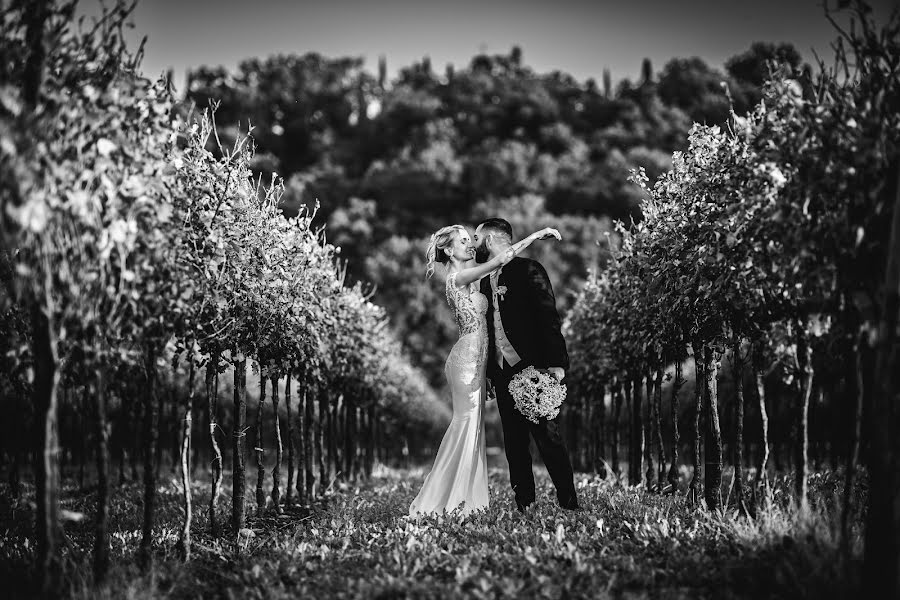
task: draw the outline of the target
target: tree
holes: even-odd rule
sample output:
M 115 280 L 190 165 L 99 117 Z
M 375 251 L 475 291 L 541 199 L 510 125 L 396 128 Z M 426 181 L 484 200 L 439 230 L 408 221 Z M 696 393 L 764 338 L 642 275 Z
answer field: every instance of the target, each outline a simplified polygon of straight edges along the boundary
M 857 71 L 843 70 L 844 77 L 823 68 L 814 81 L 796 81 L 789 69 L 776 72 L 766 87 L 763 101 L 744 117 L 732 112 L 726 128 L 694 125 L 686 151 L 673 154 L 672 167 L 651 186 L 640 172 L 634 178 L 644 191 L 641 222 L 618 226 L 622 239 L 606 272 L 590 278 L 569 317 L 568 330 L 584 330 L 578 338 L 582 359 L 602 366 L 600 380 L 614 381 L 652 362 L 658 343 L 666 356 L 680 356 L 689 340 L 696 366 L 698 432 L 701 403 L 706 415 L 706 504 L 717 508 L 722 467 L 717 363 L 730 345 L 734 364 L 736 431 L 742 431 L 742 350 L 745 340 L 753 345 L 751 366 L 757 385 L 762 428 L 761 481 L 768 456 L 768 426 L 766 376 L 770 376 L 790 401 L 792 432 L 787 438 L 795 452 L 795 501 L 802 511 L 806 506 L 809 401 L 815 386 L 834 385 L 835 378 L 815 372 L 836 359 L 860 368 L 843 376 L 847 390 L 873 389 L 875 371 L 884 374 L 893 354 L 883 346 L 880 372 L 863 342 L 879 317 L 873 307 L 886 307 L 883 318 L 894 319 L 893 292 L 886 293 L 887 305 L 877 300 L 884 281 L 893 282 L 891 222 L 884 217 L 894 211 L 898 139 L 895 125 L 897 24 L 893 21 L 879 33 L 868 20 L 861 34 L 839 32 L 852 51 Z M 880 431 L 882 448 L 873 460 L 882 502 L 894 497 L 886 465 L 891 459 L 886 426 L 894 416 L 889 411 L 880 413 L 883 422 L 868 424 L 869 431 Z M 869 565 L 892 553 L 882 529 L 871 533 Z M 885 504 L 880 505 L 882 523 L 891 521 Z M 698 492 L 699 463 L 691 487 Z M 884 398 L 890 398 L 893 383 L 886 383 Z M 856 16 L 865 21 L 866 10 L 858 6 Z M 735 454 L 736 473 L 740 474 L 741 455 Z M 584 370 L 575 368 L 572 376 L 585 377 Z M 838 62 L 851 60 L 840 52 Z
M 727 76 L 708 66 L 701 58 L 694 57 L 689 59 L 679 58 L 673 59 L 666 63 L 660 73 L 657 87 L 660 99 L 666 104 L 677 107 L 685 111 L 693 121 L 710 125 L 722 123 L 727 119 L 730 107 L 722 84 L 727 84 Z
M 735 111 L 741 114 L 745 113 L 758 103 L 762 96 L 762 88 L 771 77 L 774 69 L 787 68 L 790 72 L 799 71 L 801 67 L 801 55 L 791 43 L 782 43 L 754 42 L 748 50 L 727 60 L 725 64 L 726 70 L 732 80 L 732 93 L 735 104 Z

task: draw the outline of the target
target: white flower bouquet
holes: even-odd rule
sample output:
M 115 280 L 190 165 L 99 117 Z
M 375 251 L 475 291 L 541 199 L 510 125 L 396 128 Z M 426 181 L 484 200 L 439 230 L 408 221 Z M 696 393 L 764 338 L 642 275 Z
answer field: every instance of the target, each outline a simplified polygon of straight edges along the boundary
M 515 408 L 529 420 L 537 424 L 540 418 L 552 419 L 559 415 L 561 405 L 566 396 L 567 388 L 552 375 L 548 373 L 539 371 L 531 365 L 514 376 L 507 387 L 515 403 Z

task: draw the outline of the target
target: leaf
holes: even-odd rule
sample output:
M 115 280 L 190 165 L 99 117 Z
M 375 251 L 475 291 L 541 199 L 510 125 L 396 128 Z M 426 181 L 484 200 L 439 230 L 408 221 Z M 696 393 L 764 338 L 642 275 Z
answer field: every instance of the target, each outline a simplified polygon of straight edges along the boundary
M 102 138 L 97 141 L 96 146 L 98 152 L 101 156 L 106 157 L 110 157 L 108 156 L 118 148 L 113 142 L 106 138 Z

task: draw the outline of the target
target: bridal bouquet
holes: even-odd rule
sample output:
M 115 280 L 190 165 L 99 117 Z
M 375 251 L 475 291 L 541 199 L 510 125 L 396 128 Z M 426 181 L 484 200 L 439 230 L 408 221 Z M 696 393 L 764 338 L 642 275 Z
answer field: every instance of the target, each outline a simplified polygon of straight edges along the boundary
M 566 386 L 549 373 L 540 372 L 531 365 L 514 376 L 507 387 L 515 402 L 515 408 L 529 420 L 537 424 L 540 418 L 554 419 L 559 413 L 560 407 L 566 396 Z

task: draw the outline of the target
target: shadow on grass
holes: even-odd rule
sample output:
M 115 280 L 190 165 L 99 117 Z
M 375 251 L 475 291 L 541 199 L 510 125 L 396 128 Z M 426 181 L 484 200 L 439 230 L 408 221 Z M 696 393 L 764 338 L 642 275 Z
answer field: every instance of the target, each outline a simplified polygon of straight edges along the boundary
M 584 511 L 564 511 L 553 503 L 554 491 L 544 471 L 538 470 L 538 500 L 524 515 L 515 511 L 505 471 L 490 471 L 491 507 L 464 517 L 454 513 L 410 519 L 405 515 L 426 471 L 378 468 L 372 481 L 359 485 L 336 483 L 313 507 L 286 507 L 280 516 L 270 510 L 258 516 L 248 503 L 247 529 L 236 543 L 229 533 L 230 489 L 225 488 L 219 510 L 228 538 L 212 539 L 207 530 L 208 481 L 194 486 L 193 558 L 187 565 L 179 560 L 175 547 L 182 517 L 180 489 L 174 479 L 161 482 L 153 548 L 155 565 L 144 575 L 136 568 L 135 553 L 140 540 L 141 485 L 129 484 L 113 489 L 110 524 L 113 567 L 106 585 L 94 588 L 90 567 L 92 538 L 93 495 L 65 485 L 62 504 L 67 512 L 64 578 L 67 596 L 88 598 L 227 597 L 265 598 L 322 597 L 368 598 L 419 597 L 492 597 L 836 598 L 854 595 L 860 565 L 843 563 L 838 550 L 836 505 L 827 496 L 839 494 L 838 475 L 812 480 L 813 510 L 801 515 L 779 499 L 788 493 L 776 482 L 775 502 L 755 520 L 710 512 L 690 506 L 683 494 L 660 496 L 587 475 L 576 476 Z M 0 583 L 18 597 L 30 597 L 36 588 L 32 568 L 33 488 L 28 487 L 18 503 L 10 500 L 7 488 L 0 488 L 0 526 L 4 532 L 0 552 Z

